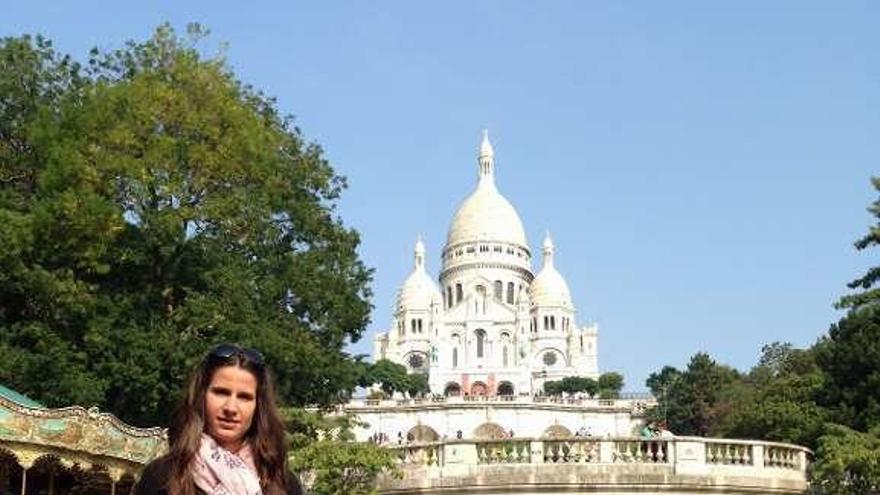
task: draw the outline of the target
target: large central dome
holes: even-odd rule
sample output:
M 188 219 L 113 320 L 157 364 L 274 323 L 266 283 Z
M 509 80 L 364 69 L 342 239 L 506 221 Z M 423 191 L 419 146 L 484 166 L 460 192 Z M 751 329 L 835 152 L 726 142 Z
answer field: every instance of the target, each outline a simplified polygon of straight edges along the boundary
M 447 249 L 462 243 L 478 241 L 487 241 L 514 244 L 528 249 L 527 239 L 520 217 L 511 203 L 499 193 L 494 183 L 494 153 L 485 131 L 479 153 L 479 182 L 476 189 L 459 207 L 452 220 L 447 237 Z
M 447 236 L 447 248 L 462 243 L 476 241 L 487 241 L 500 242 L 528 246 L 524 229 L 519 216 L 512 204 L 498 192 L 494 185 L 481 181 L 480 185 L 461 205 L 453 217 Z

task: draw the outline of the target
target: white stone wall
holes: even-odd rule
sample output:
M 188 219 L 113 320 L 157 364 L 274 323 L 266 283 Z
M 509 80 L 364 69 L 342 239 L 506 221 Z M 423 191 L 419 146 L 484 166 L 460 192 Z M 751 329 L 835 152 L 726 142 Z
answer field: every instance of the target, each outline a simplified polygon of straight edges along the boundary
M 642 412 L 648 402 L 642 400 L 620 400 L 602 401 L 594 399 L 581 400 L 578 404 L 560 404 L 548 402 L 536 402 L 531 398 L 515 398 L 510 402 L 498 400 L 468 400 L 460 397 L 446 399 L 443 403 L 404 401 L 352 401 L 345 409 L 367 425 L 354 430 L 358 441 L 366 441 L 374 434 L 383 433 L 395 444 L 398 438 L 406 438 L 408 432 L 418 425 L 429 426 L 442 438 L 456 438 L 460 429 L 464 438 L 474 438 L 474 431 L 485 423 L 496 423 L 506 432 L 513 431 L 516 437 L 542 437 L 548 428 L 562 426 L 572 434 L 585 428 L 592 436 L 605 437 L 622 437 L 635 435 L 643 424 Z

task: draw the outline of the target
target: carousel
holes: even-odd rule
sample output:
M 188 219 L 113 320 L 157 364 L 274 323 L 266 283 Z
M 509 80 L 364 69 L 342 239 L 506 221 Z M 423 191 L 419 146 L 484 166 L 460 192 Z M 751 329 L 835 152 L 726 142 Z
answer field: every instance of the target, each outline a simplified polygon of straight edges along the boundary
M 98 412 L 97 408 L 86 409 L 78 406 L 50 409 L 14 391 L 0 385 L 0 495 L 129 495 L 141 470 L 146 463 L 163 453 L 166 447 L 166 435 L 162 428 L 136 428 L 124 423 L 111 414 Z

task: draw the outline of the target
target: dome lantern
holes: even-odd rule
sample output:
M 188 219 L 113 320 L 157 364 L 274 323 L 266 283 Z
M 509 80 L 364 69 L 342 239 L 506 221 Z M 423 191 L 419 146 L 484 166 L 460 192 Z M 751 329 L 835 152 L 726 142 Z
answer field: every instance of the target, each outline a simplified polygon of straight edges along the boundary
M 543 266 L 553 268 L 554 245 L 548 229 L 546 233 L 545 238 L 543 242 L 543 247 L 542 251 L 543 255 Z
M 482 185 L 483 181 L 490 183 L 494 183 L 494 150 L 488 136 L 488 130 L 484 129 L 478 156 L 479 170 L 479 180 Z
M 414 249 L 414 268 L 417 270 L 424 270 L 425 251 L 425 247 L 422 241 L 421 235 L 419 235 Z

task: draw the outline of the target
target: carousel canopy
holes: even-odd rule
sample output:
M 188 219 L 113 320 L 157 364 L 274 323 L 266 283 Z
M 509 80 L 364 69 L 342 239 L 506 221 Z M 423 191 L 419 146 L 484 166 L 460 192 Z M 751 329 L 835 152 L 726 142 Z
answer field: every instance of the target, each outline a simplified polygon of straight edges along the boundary
M 66 468 L 77 466 L 81 469 L 104 469 L 114 481 L 126 474 L 137 476 L 145 464 L 165 451 L 167 442 L 165 430 L 161 428 L 137 428 L 126 424 L 111 414 L 99 412 L 97 408 L 88 409 L 78 406 L 50 409 L 17 392 L 0 385 L 0 448 L 15 457 L 16 462 L 27 470 L 43 457 L 55 458 Z

